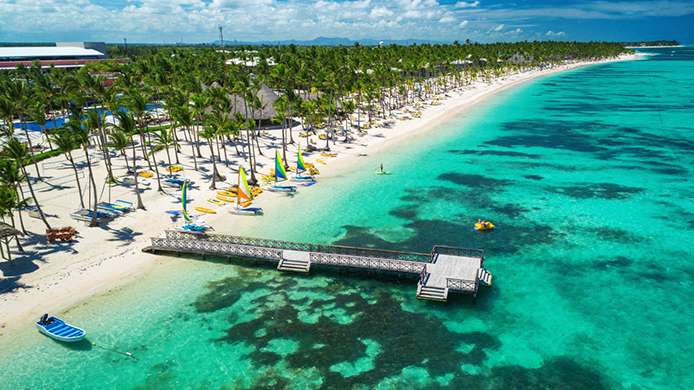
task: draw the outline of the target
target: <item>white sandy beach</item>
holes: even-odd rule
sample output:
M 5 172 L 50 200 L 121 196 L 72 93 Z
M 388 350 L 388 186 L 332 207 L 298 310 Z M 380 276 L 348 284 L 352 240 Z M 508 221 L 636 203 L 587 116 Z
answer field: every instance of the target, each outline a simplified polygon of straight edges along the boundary
M 145 254 L 141 250 L 149 244 L 149 238 L 180 224 L 171 221 L 164 211 L 180 209 L 179 191 L 169 187 L 165 196 L 156 191 L 156 180 L 150 179 L 151 187 L 141 195 L 147 211 L 137 210 L 116 219 L 105 227 L 88 227 L 69 218 L 69 214 L 79 208 L 78 194 L 74 184 L 72 168 L 62 155 L 39 163 L 46 180 L 36 184 L 37 195 L 45 212 L 50 215 L 49 221 L 54 227 L 75 226 L 81 235 L 75 243 L 47 244 L 43 235 L 25 236 L 25 254 L 13 252 L 14 262 L 0 262 L 3 289 L 0 293 L 0 339 L 8 336 L 12 327 L 25 327 L 35 318 L 46 312 L 60 312 L 93 296 L 122 286 L 167 261 L 166 257 Z M 415 135 L 423 134 L 440 124 L 475 107 L 479 102 L 516 85 L 546 75 L 591 64 L 581 62 L 501 77 L 490 83 L 476 82 L 459 91 L 449 93 L 449 97 L 442 96 L 440 105 L 423 106 L 421 118 L 398 120 L 390 127 L 369 129 L 367 135 L 359 136 L 350 143 L 344 143 L 339 136 L 336 144 L 330 143 L 331 152 L 337 153 L 337 157 L 320 157 L 319 153 L 305 154 L 306 161 L 314 162 L 321 172 L 321 178 L 337 175 L 350 169 L 361 156 L 387 151 L 404 142 L 411 142 Z M 221 233 L 239 234 L 254 223 L 254 218 L 273 218 L 273 205 L 279 202 L 300 202 L 302 199 L 288 199 L 282 194 L 264 192 L 253 205 L 266 208 L 266 216 L 249 218 L 228 213 L 229 206 L 218 207 L 206 202 L 217 193 L 209 188 L 212 163 L 208 160 L 197 161 L 207 172 L 194 172 L 189 143 L 183 143 L 180 157 L 184 175 L 198 185 L 190 194 L 192 207 L 201 206 L 216 209 L 218 214 L 207 216 L 206 221 Z M 282 147 L 279 137 L 262 137 L 261 142 L 265 156 L 258 156 L 259 173 L 267 173 L 273 165 L 274 147 Z M 217 164 L 221 174 L 227 177 L 226 183 L 218 183 L 219 190 L 236 184 L 238 164 L 248 167 L 241 158 L 234 157 L 227 168 L 223 162 Z M 132 188 L 114 186 L 110 192 L 110 200 L 123 199 L 136 202 Z M 45 229 L 40 220 L 25 216 L 24 221 L 28 231 L 42 233 Z M 103 162 L 95 166 L 95 177 L 101 193 L 106 173 Z M 124 160 L 120 156 L 113 159 L 116 177 L 125 175 Z M 286 153 L 292 163 L 296 154 L 296 145 L 290 145 Z M 305 146 L 307 141 L 295 131 L 295 140 Z M 109 201 L 109 190 L 107 186 L 99 199 Z M 321 149 L 326 143 L 314 136 L 316 146 Z M 165 151 L 157 157 L 160 162 L 166 161 Z M 206 145 L 202 148 L 203 155 L 208 158 L 209 152 Z M 633 59 L 637 56 L 625 56 L 615 60 Z M 86 174 L 82 180 L 83 187 L 87 185 Z M 146 167 L 146 162 L 140 161 L 140 167 Z M 326 164 L 316 163 L 317 159 L 323 160 Z M 27 167 L 30 173 L 35 173 L 32 167 Z M 299 191 L 311 191 L 310 186 Z

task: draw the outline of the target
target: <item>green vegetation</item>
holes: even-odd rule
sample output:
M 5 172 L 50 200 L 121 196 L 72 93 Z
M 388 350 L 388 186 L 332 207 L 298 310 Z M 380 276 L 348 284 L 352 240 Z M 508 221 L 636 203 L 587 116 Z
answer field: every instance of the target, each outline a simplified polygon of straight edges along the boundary
M 281 126 L 283 154 L 288 143 L 294 143 L 293 127 L 298 123 L 308 132 L 323 131 L 326 151 L 337 139 L 337 133 L 349 125 L 361 130 L 377 117 L 385 118 L 394 110 L 428 99 L 478 80 L 489 80 L 504 74 L 576 60 L 595 60 L 618 55 L 628 51 L 620 44 L 563 42 L 522 42 L 518 43 L 392 46 L 308 47 L 289 46 L 273 47 L 238 47 L 219 50 L 208 47 L 179 48 L 151 46 L 128 47 L 127 58 L 90 64 L 78 70 L 59 68 L 45 69 L 35 66 L 0 73 L 0 129 L 8 141 L 0 158 L 19 160 L 22 177 L 0 177 L 1 185 L 14 189 L 26 184 L 42 217 L 42 212 L 28 176 L 31 165 L 40 180 L 39 160 L 62 154 L 74 165 L 73 154 L 82 153 L 88 163 L 94 153 L 101 154 L 109 181 L 118 182 L 112 171 L 113 152 L 123 157 L 130 174 L 135 174 L 140 160 L 156 173 L 158 188 L 162 192 L 156 151 L 165 151 L 166 162 L 170 164 L 185 152 L 181 145 L 187 142 L 196 170 L 206 148 L 213 163 L 212 188 L 219 179 L 218 163 L 228 164 L 229 146 L 247 161 L 252 183 L 257 183 L 256 155 L 264 155 L 258 139 L 261 127 L 273 123 Z M 43 129 L 47 120 L 57 116 L 69 118 L 64 128 L 51 130 L 50 135 L 42 131 L 51 150 L 35 154 L 28 131 L 24 129 L 27 146 L 15 137 L 14 120 L 35 121 Z M 160 104 L 165 114 L 156 116 L 147 107 L 152 101 Z M 105 109 L 117 113 L 116 126 L 105 121 Z M 93 174 L 89 163 L 88 184 L 97 193 Z M 111 46 L 112 54 L 118 58 L 125 55 L 118 46 Z M 21 207 L 15 202 L 4 202 L 17 210 Z M 95 198 L 90 205 L 96 210 Z

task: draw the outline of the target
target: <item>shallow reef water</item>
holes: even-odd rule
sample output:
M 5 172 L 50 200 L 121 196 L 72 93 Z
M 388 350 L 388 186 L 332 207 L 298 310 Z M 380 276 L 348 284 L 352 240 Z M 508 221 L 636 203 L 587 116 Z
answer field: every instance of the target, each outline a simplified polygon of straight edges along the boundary
M 694 270 L 694 193 L 690 184 L 694 165 L 694 48 L 684 47 L 640 60 L 591 66 L 547 77 L 510 90 L 400 148 L 397 152 L 364 157 L 361 168 L 300 192 L 280 220 L 268 215 L 252 234 L 261 237 L 426 252 L 438 244 L 485 248 L 486 266 L 494 275 L 494 286 L 482 290 L 476 299 L 456 295 L 446 304 L 415 300 L 415 281 L 396 277 L 317 270 L 306 276 L 277 273 L 272 267 L 247 262 L 170 259 L 159 271 L 123 288 L 71 309 L 66 316 L 90 330 L 90 342 L 70 349 L 28 331 L 0 350 L 1 389 L 60 388 L 268 388 L 389 389 L 412 388 L 694 388 L 692 305 Z M 497 230 L 478 234 L 472 227 L 477 217 L 494 220 Z M 382 162 L 393 175 L 375 177 L 372 170 Z

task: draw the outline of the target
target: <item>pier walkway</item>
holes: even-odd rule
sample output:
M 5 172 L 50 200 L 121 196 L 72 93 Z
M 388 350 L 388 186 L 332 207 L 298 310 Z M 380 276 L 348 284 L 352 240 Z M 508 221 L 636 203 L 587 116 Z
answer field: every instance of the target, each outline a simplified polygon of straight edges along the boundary
M 197 235 L 175 231 L 167 230 L 162 237 L 152 238 L 151 245 L 143 249 L 144 252 L 159 254 L 246 258 L 269 261 L 275 263 L 280 271 L 308 273 L 312 266 L 320 266 L 383 273 L 393 273 L 418 277 L 417 298 L 431 300 L 446 301 L 450 291 L 476 295 L 480 285 L 491 286 L 492 275 L 484 269 L 484 252 L 479 249 L 470 249 L 441 246 L 435 246 L 430 254 L 423 253 L 291 242 L 215 234 L 207 234 Z

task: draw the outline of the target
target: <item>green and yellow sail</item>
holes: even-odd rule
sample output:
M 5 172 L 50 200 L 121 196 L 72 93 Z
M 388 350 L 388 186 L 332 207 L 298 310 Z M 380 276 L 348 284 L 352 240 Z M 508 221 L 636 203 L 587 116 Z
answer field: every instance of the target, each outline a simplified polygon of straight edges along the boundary
M 182 210 L 182 214 L 186 222 L 192 222 L 192 220 L 187 212 L 187 195 L 188 181 L 186 180 L 183 184 L 181 188 L 181 196 Z
M 284 166 L 284 164 L 280 155 L 279 150 L 276 151 L 275 168 L 275 177 L 276 181 L 286 180 L 288 178 L 286 170 Z
M 299 173 L 303 172 L 307 170 L 303 159 L 300 147 L 300 144 L 298 147 L 297 166 L 297 171 L 295 172 Z

